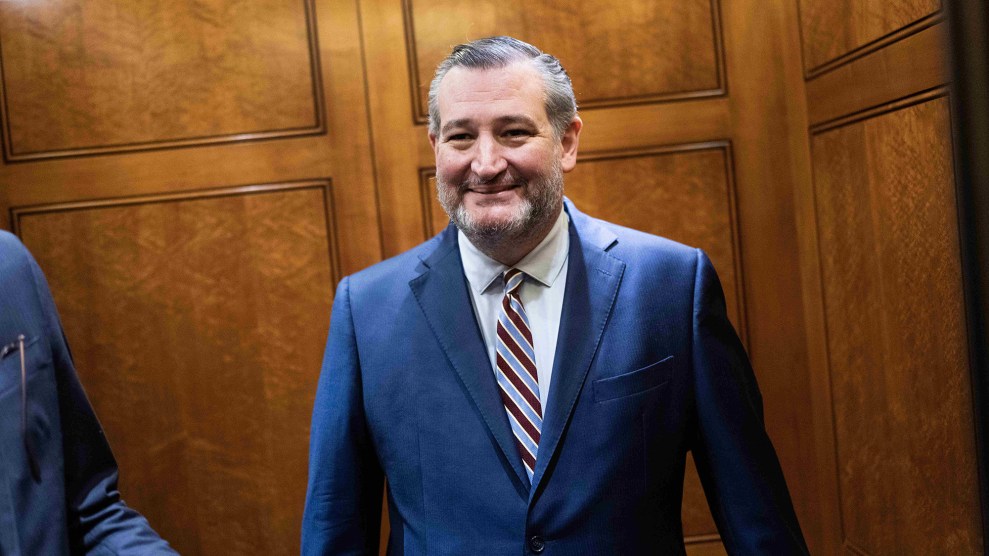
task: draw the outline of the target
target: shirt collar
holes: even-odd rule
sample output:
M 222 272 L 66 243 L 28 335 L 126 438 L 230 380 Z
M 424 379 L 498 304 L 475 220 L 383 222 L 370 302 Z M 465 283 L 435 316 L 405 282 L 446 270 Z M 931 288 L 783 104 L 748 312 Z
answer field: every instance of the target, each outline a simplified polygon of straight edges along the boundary
M 568 228 L 569 218 L 565 211 L 561 210 L 557 220 L 551 230 L 536 247 L 514 266 L 544 286 L 549 287 L 558 279 L 569 253 L 569 237 Z M 465 274 L 473 290 L 479 294 L 489 289 L 509 267 L 487 256 L 473 245 L 462 231 L 458 231 L 458 244 Z

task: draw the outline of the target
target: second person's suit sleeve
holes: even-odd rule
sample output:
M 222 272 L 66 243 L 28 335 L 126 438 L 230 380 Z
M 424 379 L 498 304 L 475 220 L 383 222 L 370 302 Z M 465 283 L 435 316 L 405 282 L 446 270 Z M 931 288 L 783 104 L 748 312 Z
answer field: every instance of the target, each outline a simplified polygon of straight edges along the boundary
M 310 437 L 309 477 L 302 531 L 302 555 L 377 555 L 383 480 L 383 476 L 372 446 L 365 419 L 360 364 L 350 302 L 349 278 L 345 278 L 338 287 L 333 306 L 329 337 L 315 400 Z
M 78 378 L 48 285 L 39 267 L 24 251 L 44 320 L 45 333 L 52 351 L 52 362 L 55 374 L 62 442 L 66 514 L 70 545 L 73 553 L 97 556 L 157 555 L 175 555 L 174 551 L 152 528 L 143 516 L 123 502 L 118 491 L 118 466 L 100 424 Z
M 715 270 L 705 254 L 698 250 L 694 293 L 692 362 L 697 413 L 697 431 L 692 448 L 696 465 L 711 509 L 728 554 L 775 555 L 808 554 L 776 454 L 764 426 L 761 397 L 748 357 L 727 316 L 724 295 Z

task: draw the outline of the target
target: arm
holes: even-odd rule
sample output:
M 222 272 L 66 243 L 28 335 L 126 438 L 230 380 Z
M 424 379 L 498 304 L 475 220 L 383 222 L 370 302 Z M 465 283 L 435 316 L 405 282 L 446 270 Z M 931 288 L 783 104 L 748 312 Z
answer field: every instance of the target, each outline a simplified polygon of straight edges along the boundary
M 373 450 L 365 419 L 360 365 L 350 305 L 349 278 L 345 278 L 338 287 L 333 307 L 328 343 L 316 395 L 311 429 L 309 479 L 302 530 L 302 554 L 307 555 L 377 555 L 383 475 Z
M 66 513 L 70 545 L 73 553 L 100 555 L 120 555 L 176 554 L 150 527 L 146 519 L 123 502 L 117 488 L 118 468 L 102 429 L 79 381 L 46 280 L 34 260 L 25 251 L 44 319 L 44 330 L 52 351 L 52 361 L 55 374 L 62 438 Z
M 693 446 L 694 457 L 706 496 L 727 550 L 731 554 L 808 554 L 803 539 L 776 454 L 764 427 L 761 396 L 746 353 L 727 317 L 722 288 L 712 265 L 704 253 L 699 250 L 694 295 L 693 363 L 698 427 Z

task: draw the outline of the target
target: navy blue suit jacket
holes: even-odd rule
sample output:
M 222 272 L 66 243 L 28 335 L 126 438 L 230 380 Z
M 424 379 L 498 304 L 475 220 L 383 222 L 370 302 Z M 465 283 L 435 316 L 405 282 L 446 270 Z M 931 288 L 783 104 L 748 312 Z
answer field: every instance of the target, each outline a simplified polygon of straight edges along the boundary
M 78 380 L 45 279 L 27 250 L 9 233 L 0 231 L 0 345 L 10 348 L 0 350 L 0 498 L 0 554 L 5 556 L 114 555 L 138 555 L 175 554 L 141 516 L 122 502 L 117 489 L 118 469 L 102 430 Z M 21 353 L 18 337 L 24 335 L 25 382 L 21 382 Z
M 569 267 L 555 363 L 534 476 L 530 484 L 519 457 L 472 308 L 453 226 L 419 247 L 342 280 L 336 293 L 325 360 L 317 391 L 311 433 L 310 476 L 303 528 L 303 554 L 376 554 L 383 475 L 388 480 L 389 555 L 517 555 L 538 552 L 557 555 L 683 554 L 681 503 L 686 453 L 692 450 L 714 518 L 731 554 L 804 554 L 806 549 L 773 447 L 764 429 L 760 394 L 744 350 L 728 320 L 722 290 L 712 265 L 702 251 L 587 217 L 567 202 L 570 225 Z

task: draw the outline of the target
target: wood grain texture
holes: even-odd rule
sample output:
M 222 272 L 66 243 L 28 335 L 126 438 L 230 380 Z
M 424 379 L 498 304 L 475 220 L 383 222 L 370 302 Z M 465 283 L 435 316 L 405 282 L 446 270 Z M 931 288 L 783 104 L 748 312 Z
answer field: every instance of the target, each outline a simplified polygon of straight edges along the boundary
M 906 97 L 918 92 L 944 85 L 948 79 L 945 25 L 941 23 L 925 29 L 913 35 L 811 80 L 807 85 L 807 105 L 811 125 L 820 125 L 845 116 Z
M 19 232 L 49 278 L 82 381 L 100 417 L 120 463 L 122 493 L 183 554 L 297 554 L 307 472 L 308 425 L 324 345 L 333 285 L 327 218 L 327 184 L 188 199 L 154 200 L 64 210 L 37 209 L 19 215 Z
M 686 544 L 686 552 L 687 556 L 725 556 L 727 553 L 723 545 L 719 539 L 710 540 L 710 541 L 691 543 Z
M 341 246 L 339 253 L 341 274 L 348 274 L 381 260 L 375 180 L 363 68 L 362 48 L 356 3 L 316 0 L 315 19 L 319 33 L 320 80 L 325 88 L 322 111 L 326 114 L 326 134 L 290 137 L 274 141 L 242 141 L 210 144 L 186 148 L 153 149 L 99 156 L 77 156 L 0 165 L 0 226 L 10 227 L 8 208 L 164 193 L 191 192 L 221 186 L 256 183 L 279 183 L 291 181 L 333 179 L 333 191 L 337 209 L 334 222 Z M 175 8 L 181 10 L 187 5 L 175 3 Z
M 890 111 L 813 136 L 812 151 L 832 397 L 840 501 L 845 547 L 863 554 L 982 554 L 976 471 L 950 139 L 949 105 L 943 97 Z
M 820 531 L 835 513 L 816 481 L 821 471 L 814 458 L 820 449 L 812 433 L 814 429 L 812 369 L 807 349 L 807 315 L 803 312 L 798 231 L 795 214 L 795 189 L 810 176 L 800 166 L 809 156 L 809 143 L 804 122 L 803 83 L 794 0 L 736 0 L 724 3 L 726 65 L 731 104 L 731 139 L 740 235 L 739 248 L 743 256 L 744 286 L 748 339 L 748 352 L 763 396 L 766 427 L 776 449 L 811 554 L 826 554 L 827 544 Z
M 8 159 L 32 158 L 191 143 L 320 132 L 323 128 L 319 80 L 314 58 L 316 39 L 310 32 L 311 1 L 261 0 L 257 1 L 225 0 L 191 3 L 174 0 L 131 2 L 120 0 L 76 0 L 64 2 L 0 2 L 5 132 Z
M 701 95 L 717 95 L 723 92 L 723 74 L 718 0 L 631 0 L 618 9 L 608 0 L 554 1 L 523 4 L 507 3 L 497 0 L 406 0 L 410 61 L 417 121 L 425 121 L 427 91 L 436 66 L 456 44 L 492 35 L 506 34 L 531 42 L 560 59 L 573 81 L 579 105 L 585 107 L 652 101 Z
M 805 67 L 810 71 L 846 54 L 850 53 L 901 29 L 941 9 L 941 0 L 799 0 Z

